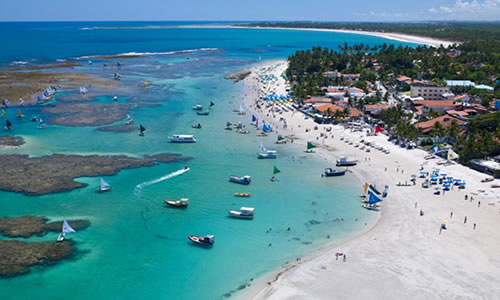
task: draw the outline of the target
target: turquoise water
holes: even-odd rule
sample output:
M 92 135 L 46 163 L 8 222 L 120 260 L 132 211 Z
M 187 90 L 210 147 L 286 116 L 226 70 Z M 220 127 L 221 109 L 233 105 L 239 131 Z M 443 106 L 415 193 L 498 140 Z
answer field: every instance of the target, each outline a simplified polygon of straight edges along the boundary
M 37 62 L 95 54 L 111 54 L 134 51 L 155 52 L 209 47 L 225 50 L 221 52 L 205 51 L 122 60 L 121 74 L 124 93 L 118 92 L 121 103 L 147 103 L 159 106 L 131 110 L 132 117 L 147 128 L 145 138 L 138 137 L 137 132 L 125 133 L 100 132 L 94 127 L 69 127 L 52 125 L 47 130 L 37 130 L 32 122 L 15 120 L 15 109 L 8 110 L 9 119 L 14 120 L 14 134 L 24 136 L 28 143 L 19 149 L 0 150 L 0 153 L 21 153 L 35 156 L 56 153 L 143 155 L 168 152 L 179 153 L 192 157 L 191 161 L 123 171 L 105 178 L 114 187 L 111 193 L 95 194 L 98 178 L 78 178 L 90 186 L 69 192 L 33 197 L 0 191 L 0 213 L 6 216 L 34 215 L 52 218 L 87 218 L 93 223 L 90 227 L 71 236 L 78 251 L 72 259 L 63 261 L 53 266 L 32 268 L 29 274 L 0 281 L 0 299 L 25 299 L 29 297 L 40 299 L 102 299 L 106 298 L 217 299 L 288 261 L 308 254 L 322 246 L 359 232 L 373 215 L 361 208 L 357 199 L 362 185 L 351 176 L 329 179 L 319 177 L 328 163 L 291 145 L 274 145 L 275 136 L 257 137 L 254 129 L 249 136 L 223 130 L 226 121 L 250 123 L 250 115 L 238 116 L 233 111 L 241 103 L 242 87 L 224 79 L 224 74 L 256 64 L 260 55 L 265 58 L 284 58 L 296 49 L 318 45 L 340 45 L 344 40 L 368 43 L 389 42 L 376 38 L 327 33 L 313 33 L 270 30 L 190 29 L 112 30 L 77 30 L 83 27 L 99 26 L 95 24 L 63 23 L 2 23 L 0 30 L 49 34 L 55 42 L 68 43 L 68 47 L 55 48 L 52 54 L 45 45 L 32 54 L 7 50 L 0 55 L 3 63 L 34 58 Z M 187 234 L 210 234 L 216 235 L 216 245 L 211 249 L 198 248 L 187 241 Z M 226 210 L 242 206 L 256 207 L 256 218 L 250 221 L 227 218 Z M 135 190 L 136 185 L 165 175 L 180 169 L 186 165 L 192 169 L 187 173 L 139 190 Z M 105 77 L 114 72 L 113 67 L 103 68 L 102 61 L 94 60 L 94 65 L 76 68 L 76 71 Z M 278 160 L 256 160 L 255 153 L 261 142 L 280 153 Z M 169 144 L 166 137 L 173 134 L 195 134 L 198 140 L 196 144 Z M 190 197 L 190 207 L 185 210 L 165 208 L 163 199 Z M 215 103 L 212 114 L 206 117 L 197 116 L 190 106 L 199 103 L 206 105 L 211 101 Z M 228 176 L 233 175 L 252 175 L 253 183 L 247 187 L 228 183 Z M 111 102 L 112 93 L 91 89 L 90 94 L 99 96 L 95 103 Z M 41 37 L 23 38 L 10 36 L 12 43 L 34 43 Z M 279 182 L 268 181 L 274 164 L 280 168 Z M 26 116 L 39 115 L 50 118 L 40 112 L 40 106 L 24 109 Z M 251 192 L 252 198 L 234 198 L 233 192 Z M 54 240 L 58 234 L 53 233 L 31 240 Z M 153 84 L 146 89 L 139 87 L 140 80 L 148 80 Z M 201 131 L 190 127 L 195 121 L 204 125 Z M 342 218 L 344 222 L 333 222 L 337 218 Z

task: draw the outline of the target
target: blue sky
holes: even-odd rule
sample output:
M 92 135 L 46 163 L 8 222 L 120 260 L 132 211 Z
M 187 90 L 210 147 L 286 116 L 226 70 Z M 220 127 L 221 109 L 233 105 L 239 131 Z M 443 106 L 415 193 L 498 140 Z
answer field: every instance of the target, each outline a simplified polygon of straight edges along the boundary
M 46 20 L 50 21 L 107 20 L 306 20 L 329 21 L 390 21 L 425 20 L 500 20 L 500 0 L 353 0 L 349 1 L 327 0 L 180 0 L 174 1 L 170 0 L 0 0 L 0 21 L 35 21 Z

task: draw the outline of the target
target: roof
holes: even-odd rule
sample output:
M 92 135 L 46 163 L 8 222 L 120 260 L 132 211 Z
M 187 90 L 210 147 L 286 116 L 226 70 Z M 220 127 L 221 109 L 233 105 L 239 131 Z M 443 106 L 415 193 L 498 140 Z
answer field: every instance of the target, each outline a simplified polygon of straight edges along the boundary
M 474 87 L 477 89 L 485 89 L 491 91 L 495 90 L 494 89 L 493 87 L 481 84 L 482 85 L 478 85 Z
M 445 128 L 449 127 L 451 124 L 452 120 L 456 120 L 458 126 L 459 125 L 463 125 L 465 122 L 459 119 L 452 117 L 448 115 L 444 115 L 430 120 L 416 123 L 415 126 L 418 128 L 422 128 L 424 133 L 425 132 L 429 132 L 433 127 L 435 123 L 439 122 Z
M 475 86 L 475 83 L 469 80 L 446 80 L 447 87 L 448 86 Z
M 303 101 L 305 103 L 330 103 L 333 101 L 329 98 L 323 97 L 312 97 Z
M 369 105 L 365 105 L 365 111 L 378 110 L 378 109 L 385 110 L 390 106 L 387 104 L 371 104 Z
M 349 116 L 352 117 L 357 117 L 365 115 L 359 110 L 355 108 L 350 108 L 349 112 Z
M 456 115 L 464 117 L 468 117 L 469 114 L 468 114 L 466 110 L 462 111 L 453 110 L 449 110 L 445 112 L 450 115 Z
M 323 113 L 327 111 L 329 108 L 332 113 L 336 111 L 343 111 L 343 108 L 339 106 L 331 104 L 325 104 L 317 107 L 315 109 Z
M 470 97 L 466 94 L 461 95 L 457 96 L 456 95 L 455 100 L 461 100 L 467 97 Z
M 454 103 L 454 100 L 416 100 L 412 102 L 415 106 L 419 106 L 419 105 L 423 106 L 432 107 L 449 107 L 456 106 L 458 105 Z
M 399 81 L 406 81 L 411 80 L 411 78 L 406 76 L 401 75 L 397 77 L 396 80 Z

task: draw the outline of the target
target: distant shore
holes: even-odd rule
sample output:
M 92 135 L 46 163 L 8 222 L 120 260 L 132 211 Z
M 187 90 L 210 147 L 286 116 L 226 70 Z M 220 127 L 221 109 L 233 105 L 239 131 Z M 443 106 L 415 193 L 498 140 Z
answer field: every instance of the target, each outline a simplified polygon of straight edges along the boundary
M 423 45 L 431 46 L 436 48 L 441 46 L 446 47 L 458 43 L 458 42 L 451 41 L 422 36 L 412 35 L 400 33 L 383 32 L 365 31 L 352 30 L 342 29 L 331 29 L 309 28 L 298 28 L 276 27 L 262 27 L 258 26 L 256 27 L 244 26 L 222 25 L 186 25 L 184 26 L 178 26 L 184 28 L 226 28 L 245 29 L 268 30 L 272 29 L 281 30 L 292 30 L 309 31 L 332 32 L 373 36 L 379 37 L 402 42 L 422 44 Z
M 381 188 L 385 185 L 389 185 L 389 195 L 383 202 L 375 226 L 368 224 L 365 232 L 302 259 L 258 278 L 250 288 L 244 290 L 237 299 L 401 299 L 406 297 L 424 299 L 447 299 L 468 298 L 495 299 L 500 292 L 499 283 L 500 269 L 500 264 L 494 257 L 500 251 L 498 225 L 500 195 L 487 184 L 481 182 L 485 175 L 460 165 L 437 165 L 435 160 L 425 160 L 426 151 L 418 150 L 406 150 L 390 143 L 385 135 L 367 137 L 364 133 L 347 130 L 338 125 L 318 125 L 298 112 L 284 112 L 276 115 L 264 108 L 258 109 L 254 104 L 262 85 L 258 82 L 257 73 L 263 67 L 270 67 L 271 73 L 278 77 L 286 69 L 287 61 L 275 61 L 262 64 L 252 69 L 253 73 L 243 81 L 245 85 L 245 105 L 262 120 L 274 125 L 281 135 L 293 135 L 297 138 L 291 147 L 304 147 L 308 140 L 318 142 L 319 133 L 329 135 L 312 154 L 325 159 L 325 164 L 334 165 L 337 157 L 342 154 L 359 160 L 358 165 L 349 169 L 353 172 L 344 176 L 353 176 Z M 411 182 L 411 174 L 418 174 L 421 164 L 428 173 L 435 169 L 468 182 L 465 190 L 454 189 L 434 196 L 434 188 L 425 189 L 420 186 L 424 179 L 418 178 L 415 185 L 397 187 L 398 182 Z M 369 153 L 352 144 L 346 143 L 345 139 L 358 143 L 361 137 L 391 150 L 389 155 L 374 149 Z M 281 77 L 276 85 L 276 94 L 285 93 L 286 84 Z M 280 118 L 286 119 L 287 128 L 282 128 Z M 341 257 L 337 259 L 336 253 L 346 254 L 346 261 Z M 446 224 L 447 230 L 439 231 L 442 223 Z M 331 133 L 326 132 L 325 127 L 332 127 Z

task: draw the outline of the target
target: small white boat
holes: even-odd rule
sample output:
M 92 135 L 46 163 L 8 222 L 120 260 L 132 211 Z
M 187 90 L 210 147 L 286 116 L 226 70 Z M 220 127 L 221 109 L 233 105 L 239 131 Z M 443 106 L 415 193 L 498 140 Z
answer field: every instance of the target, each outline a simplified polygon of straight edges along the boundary
M 191 108 L 196 111 L 201 111 L 203 109 L 202 105 L 198 104 L 195 105 Z
M 276 159 L 277 157 L 277 151 L 274 150 L 270 150 L 266 149 L 261 143 L 259 150 L 259 151 L 257 154 L 257 158 L 262 159 Z
M 228 210 L 228 213 L 230 217 L 238 218 L 251 219 L 254 217 L 254 210 L 256 209 L 249 207 L 241 207 L 240 210 Z
M 45 129 L 47 128 L 47 124 L 40 118 L 39 122 L 39 126 L 36 127 L 39 129 Z
M 130 115 L 128 113 L 127 115 L 127 119 L 125 124 L 128 125 L 130 125 L 134 123 L 134 121 Z
M 185 208 L 188 206 L 189 202 L 188 203 L 189 199 L 187 198 L 182 198 L 179 200 L 164 200 L 164 202 L 168 205 L 181 208 Z
M 196 138 L 192 135 L 174 135 L 170 137 L 168 137 L 168 139 L 170 143 L 194 143 L 196 142 Z
M 231 175 L 229 181 L 231 182 L 240 184 L 247 185 L 251 183 L 251 177 L 247 175 L 241 177 L 233 175 Z
M 189 235 L 188 238 L 189 240 L 198 245 L 202 246 L 209 247 L 213 246 L 215 242 L 214 239 L 214 235 L 205 235 L 204 237 L 200 236 L 193 235 Z
M 96 191 L 100 193 L 105 192 L 111 191 L 112 189 L 111 185 L 109 185 L 101 176 L 100 181 L 100 185 L 98 189 Z
M 75 230 L 70 226 L 66 220 L 63 220 L 61 233 L 58 235 L 57 242 L 61 242 L 64 241 L 65 237 L 67 233 L 76 232 L 76 230 Z

